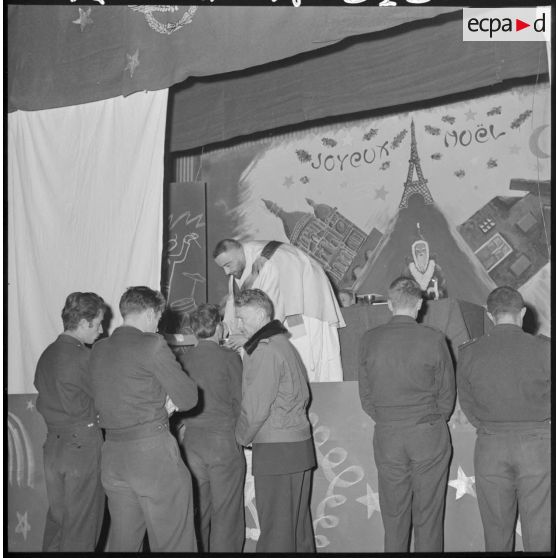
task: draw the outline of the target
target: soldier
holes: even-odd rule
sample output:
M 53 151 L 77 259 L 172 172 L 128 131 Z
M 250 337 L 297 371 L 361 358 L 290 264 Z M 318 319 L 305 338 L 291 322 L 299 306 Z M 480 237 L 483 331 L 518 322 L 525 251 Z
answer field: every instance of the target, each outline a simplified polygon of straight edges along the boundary
M 191 475 L 182 460 L 177 443 L 169 431 L 167 407 L 187 411 L 197 403 L 197 386 L 184 372 L 162 336 L 156 333 L 165 301 L 161 293 L 146 287 L 131 287 L 122 295 L 119 306 L 124 322 L 122 326 L 115 329 L 110 337 L 97 343 L 92 352 L 90 364 L 95 404 L 100 416 L 100 424 L 106 431 L 101 468 L 102 482 L 108 497 L 108 505 L 111 517 L 108 547 L 109 552 L 137 552 L 141 549 L 146 527 L 151 551 L 158 552 L 195 552 L 197 548 L 194 529 Z
M 222 333 L 222 326 L 218 305 L 203 304 L 190 314 L 190 325 L 198 339 L 198 345 L 178 355 L 178 359 L 200 390 L 198 405 L 188 413 L 182 421 L 184 428 L 183 446 L 188 465 L 197 487 L 198 526 L 201 552 L 242 552 L 245 536 L 244 505 L 243 495 L 246 466 L 243 451 L 235 439 L 235 425 L 240 412 L 242 373 L 242 362 L 238 354 L 233 350 L 219 345 Z
M 62 313 L 64 331 L 42 354 L 37 365 L 34 384 L 38 392 L 36 407 L 47 423 L 47 438 L 43 448 L 46 489 L 49 505 L 44 533 L 42 550 L 46 552 L 93 552 L 100 532 L 104 510 L 104 494 L 100 477 L 100 467 L 102 436 L 97 424 L 88 365 L 91 345 L 101 333 L 105 306 L 102 298 L 91 292 L 74 292 L 67 297 Z
M 459 399 L 463 412 L 477 431 L 474 465 L 477 496 L 484 532 L 486 552 L 512 552 L 513 548 L 515 520 L 519 509 L 524 550 L 532 552 L 551 551 L 551 522 L 550 393 L 551 382 L 550 361 L 550 340 L 542 336 L 533 336 L 523 332 L 521 327 L 526 308 L 519 292 L 509 286 L 502 286 L 491 292 L 487 300 L 487 311 L 495 326 L 489 333 L 460 347 L 457 370 L 457 380 Z
M 443 548 L 443 522 L 446 486 L 451 450 L 450 436 L 446 422 L 450 416 L 455 402 L 455 380 L 451 356 L 443 333 L 428 326 L 417 324 L 416 317 L 422 303 L 421 287 L 412 278 L 400 277 L 390 284 L 388 295 L 388 306 L 393 315 L 391 321 L 366 332 L 361 339 L 359 354 L 359 392 L 363 410 L 376 422 L 373 443 L 374 455 L 377 468 L 380 505 L 385 534 L 385 552 L 409 552 L 411 522 L 414 529 L 414 546 L 416 552 L 441 552 Z

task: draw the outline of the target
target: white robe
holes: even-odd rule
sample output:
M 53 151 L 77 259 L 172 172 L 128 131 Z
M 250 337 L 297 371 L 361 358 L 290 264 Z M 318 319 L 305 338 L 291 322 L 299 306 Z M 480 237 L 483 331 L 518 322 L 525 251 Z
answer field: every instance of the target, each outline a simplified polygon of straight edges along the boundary
M 262 268 L 251 287 L 260 289 L 268 295 L 274 304 L 275 310 L 275 318 L 282 322 L 291 334 L 291 341 L 298 351 L 307 369 L 309 382 L 343 381 L 343 375 L 340 354 L 340 348 L 337 328 L 346 326 L 329 280 L 319 263 L 294 246 L 284 243 L 275 252 Z M 251 273 L 253 263 L 260 255 L 267 241 L 251 241 L 242 243 L 246 259 L 246 264 L 242 277 L 235 282 L 240 288 Z M 225 315 L 225 321 L 231 321 L 230 304 Z

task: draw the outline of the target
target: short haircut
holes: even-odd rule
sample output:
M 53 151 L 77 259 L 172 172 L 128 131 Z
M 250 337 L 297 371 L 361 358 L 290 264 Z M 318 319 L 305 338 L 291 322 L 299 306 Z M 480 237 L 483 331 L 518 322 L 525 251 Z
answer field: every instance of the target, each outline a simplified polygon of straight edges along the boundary
M 390 285 L 388 291 L 388 297 L 395 309 L 412 308 L 422 297 L 422 292 L 418 283 L 412 278 L 402 276 L 395 279 Z
M 215 333 L 217 326 L 221 321 L 220 310 L 218 306 L 213 304 L 201 304 L 198 308 L 191 312 L 189 316 L 190 322 L 190 326 L 196 336 L 202 339 L 212 337 Z
M 508 314 L 515 315 L 519 314 L 524 305 L 524 301 L 520 293 L 514 288 L 507 286 L 502 286 L 495 289 L 488 295 L 487 302 L 487 311 L 495 317 L 495 318 L 502 314 Z
M 140 313 L 148 309 L 152 309 L 157 312 L 161 312 L 165 309 L 166 303 L 164 296 L 158 291 L 153 290 L 145 286 L 137 286 L 135 287 L 129 287 L 122 296 L 119 303 L 119 309 L 123 318 L 130 314 L 135 314 Z
M 236 240 L 228 238 L 222 240 L 218 242 L 213 251 L 213 259 L 217 258 L 220 254 L 227 252 L 232 249 L 238 249 L 242 248 L 242 244 Z
M 104 313 L 106 308 L 104 301 L 100 296 L 95 293 L 89 292 L 72 292 L 66 299 L 64 307 L 61 314 L 64 330 L 68 331 L 72 331 L 78 328 L 80 320 L 84 319 L 89 323 L 98 316 L 100 312 Z
M 274 304 L 266 293 L 259 289 L 247 289 L 242 291 L 234 298 L 235 306 L 241 307 L 248 306 L 257 307 L 263 309 L 270 320 L 274 320 Z

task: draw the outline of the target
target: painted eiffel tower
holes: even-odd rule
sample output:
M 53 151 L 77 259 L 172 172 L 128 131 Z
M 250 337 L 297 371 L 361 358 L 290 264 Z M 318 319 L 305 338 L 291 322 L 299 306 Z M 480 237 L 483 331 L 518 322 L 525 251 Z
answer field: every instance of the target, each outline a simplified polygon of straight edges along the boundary
M 425 205 L 433 205 L 434 201 L 428 188 L 427 184 L 428 180 L 423 176 L 417 148 L 415 133 L 414 121 L 412 119 L 411 124 L 411 150 L 408 173 L 399 207 L 400 208 L 407 208 L 409 198 L 414 194 L 419 194 L 423 199 Z M 416 170 L 417 180 L 413 180 L 413 175 Z

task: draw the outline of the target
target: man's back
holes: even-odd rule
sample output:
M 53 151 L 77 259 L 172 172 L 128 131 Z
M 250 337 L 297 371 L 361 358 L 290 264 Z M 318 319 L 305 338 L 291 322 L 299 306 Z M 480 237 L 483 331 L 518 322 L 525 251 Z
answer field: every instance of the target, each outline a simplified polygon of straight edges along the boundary
M 411 316 L 395 316 L 386 324 L 370 330 L 363 335 L 360 346 L 359 355 L 360 368 L 359 372 L 360 388 L 376 421 L 420 418 L 429 413 L 441 412 L 446 419 L 453 406 L 454 394 L 454 380 L 451 359 L 444 335 L 436 329 L 418 324 Z
M 464 411 L 474 421 L 505 422 L 528 421 L 544 421 L 550 417 L 550 340 L 545 337 L 528 335 L 518 325 L 508 324 L 501 324 L 496 326 L 486 335 L 461 347 L 459 357 L 458 375 L 460 403 Z
M 134 327 L 123 326 L 116 329 L 110 338 L 102 340 L 95 345 L 91 355 L 90 366 L 96 407 L 100 415 L 100 425 L 105 428 L 117 429 L 155 421 L 166 421 L 165 399 L 168 394 L 179 409 L 189 409 L 197 402 L 197 390 L 195 385 L 182 370 L 163 338 L 159 334 L 143 332 Z
M 91 391 L 90 380 L 87 374 L 87 363 L 91 351 L 81 341 L 67 334 L 61 334 L 53 343 L 46 348 L 38 361 L 34 384 L 39 394 L 37 400 L 37 409 L 49 426 L 63 425 L 67 426 L 85 424 L 95 421 L 95 413 Z
M 206 428 L 212 430 L 219 430 L 234 431 L 235 423 L 239 415 L 242 387 L 242 362 L 238 354 L 230 349 L 220 346 L 215 342 L 201 339 L 198 345 L 177 357 L 189 375 L 196 383 L 200 390 L 198 405 L 188 413 L 186 420 L 188 425 Z

